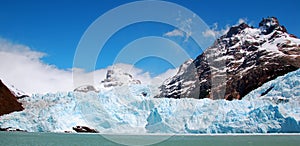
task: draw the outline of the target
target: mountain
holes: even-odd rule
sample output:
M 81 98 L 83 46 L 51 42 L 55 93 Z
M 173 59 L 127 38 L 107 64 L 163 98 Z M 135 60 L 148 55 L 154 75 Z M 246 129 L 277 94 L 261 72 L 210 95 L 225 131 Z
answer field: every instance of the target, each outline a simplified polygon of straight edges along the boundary
M 73 90 L 75 92 L 82 92 L 86 93 L 89 92 L 99 92 L 102 90 L 106 90 L 110 88 L 126 85 L 139 84 L 141 84 L 141 81 L 134 79 L 133 76 L 122 69 L 116 66 L 111 69 L 107 70 L 106 77 L 105 79 L 98 84 L 94 86 L 92 85 L 83 85 L 78 87 Z
M 106 88 L 111 87 L 126 85 L 135 84 L 141 84 L 141 81 L 134 79 L 132 75 L 128 73 L 123 71 L 124 70 L 117 68 L 113 68 L 115 69 L 108 70 L 106 76 L 106 77 L 100 84 L 104 87 Z
M 8 114 L 15 111 L 21 111 L 25 108 L 22 107 L 22 104 L 17 101 L 17 97 L 13 94 L 7 86 L 3 84 L 1 80 L 0 81 L 0 116 L 5 115 L 3 114 Z
M 78 92 L 64 92 L 41 94 L 34 94 L 27 98 L 17 99 L 4 84 L 0 81 L 0 108 L 2 113 L 3 107 L 10 110 L 14 107 L 19 107 L 0 117 L 0 131 L 6 131 L 51 132 L 95 132 L 111 134 L 122 134 L 175 133 L 179 134 L 220 133 L 300 133 L 300 69 L 298 69 L 299 59 L 299 39 L 287 33 L 286 29 L 279 25 L 277 18 L 271 18 L 263 19 L 259 28 L 254 28 L 244 24 L 232 27 L 228 33 L 217 40 L 214 45 L 194 60 L 188 60 L 179 68 L 178 72 L 174 77 L 167 80 L 161 88 L 165 97 L 170 94 L 171 98 L 152 98 L 156 93 L 151 86 L 142 84 L 127 73 L 118 69 L 108 71 L 106 77 L 97 88 L 88 85 L 78 88 Z M 252 91 L 243 92 L 239 90 L 259 87 Z M 182 97 L 194 97 L 177 100 L 172 98 L 181 98 Z M 219 100 L 214 100 L 204 97 L 217 98 L 223 98 Z M 230 99 L 242 99 L 238 100 L 228 101 Z M 193 98 L 206 98 L 199 100 Z M 96 90 L 98 92 L 88 92 Z M 227 100 L 223 99 L 227 95 Z M 229 92 L 234 90 L 238 92 Z
M 273 17 L 268 17 L 261 21 L 258 28 L 252 27 L 244 23 L 231 27 L 227 33 L 216 40 L 212 46 L 207 49 L 193 61 L 189 60 L 183 64 L 177 74 L 173 77 L 166 80 L 160 88 L 161 92 L 157 97 L 178 98 L 193 98 L 200 99 L 204 98 L 233 100 L 234 99 L 241 99 L 251 91 L 259 87 L 266 82 L 274 79 L 289 72 L 296 70 L 300 67 L 300 39 L 293 35 L 288 33 L 285 27 L 280 24 L 277 18 Z

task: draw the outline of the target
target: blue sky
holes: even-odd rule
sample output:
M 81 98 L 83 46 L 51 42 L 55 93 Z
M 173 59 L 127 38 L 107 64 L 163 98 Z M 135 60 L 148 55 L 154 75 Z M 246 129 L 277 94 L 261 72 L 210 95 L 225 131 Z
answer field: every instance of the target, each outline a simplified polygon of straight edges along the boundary
M 45 0 L 41 1 L 35 0 L 29 0 L 25 1 L 19 0 L 2 0 L 0 3 L 0 37 L 8 40 L 12 42 L 25 45 L 36 51 L 43 52 L 48 55 L 43 57 L 42 61 L 47 64 L 55 65 L 58 69 L 68 69 L 73 67 L 73 59 L 76 48 L 85 30 L 100 16 L 111 9 L 121 5 L 133 1 L 123 0 L 93 0 L 85 1 L 81 0 L 75 1 L 69 0 L 55 1 Z M 176 0 L 170 0 L 170 1 L 185 7 L 191 10 L 199 16 L 212 28 L 217 24 L 219 30 L 223 29 L 228 25 L 235 25 L 240 18 L 245 19 L 256 27 L 263 17 L 271 16 L 275 16 L 279 19 L 280 23 L 286 27 L 289 32 L 299 37 L 300 33 L 299 29 L 300 23 L 299 9 L 300 3 L 298 0 L 253 0 L 249 1 L 231 0 L 188 0 L 184 1 Z M 115 34 L 111 37 L 102 50 L 101 54 L 98 59 L 96 68 L 104 68 L 112 64 L 119 51 L 131 42 L 139 38 L 147 36 L 158 36 L 163 37 L 163 34 L 173 30 L 174 26 L 152 22 L 145 22 L 128 26 Z M 170 63 L 161 59 L 154 59 L 150 57 L 136 63 L 136 66 L 150 72 L 155 76 L 173 67 Z M 186 43 L 184 38 L 176 37 L 169 38 L 170 39 L 189 51 L 192 58 L 196 56 L 201 53 L 191 38 Z

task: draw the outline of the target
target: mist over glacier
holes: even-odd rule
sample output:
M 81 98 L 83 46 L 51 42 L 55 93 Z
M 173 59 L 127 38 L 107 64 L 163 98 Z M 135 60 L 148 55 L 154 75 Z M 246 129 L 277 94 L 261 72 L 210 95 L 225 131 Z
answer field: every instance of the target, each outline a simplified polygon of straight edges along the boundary
M 25 109 L 24 111 L 16 112 L 0 117 L 0 123 L 1 127 L 10 127 L 22 129 L 32 132 L 57 132 L 72 131 L 72 127 L 79 125 L 85 125 L 96 129 L 101 133 L 126 134 L 135 133 L 169 133 L 182 134 L 191 133 L 195 134 L 200 133 L 275 133 L 300 132 L 300 81 L 300 68 L 298 70 L 287 74 L 265 84 L 261 87 L 251 92 L 241 100 L 227 101 L 228 100 L 195 99 L 183 98 L 185 99 L 153 98 L 157 93 L 151 86 L 140 84 L 125 85 L 111 88 L 98 92 L 68 92 L 41 94 L 35 94 L 27 98 L 20 99 Z

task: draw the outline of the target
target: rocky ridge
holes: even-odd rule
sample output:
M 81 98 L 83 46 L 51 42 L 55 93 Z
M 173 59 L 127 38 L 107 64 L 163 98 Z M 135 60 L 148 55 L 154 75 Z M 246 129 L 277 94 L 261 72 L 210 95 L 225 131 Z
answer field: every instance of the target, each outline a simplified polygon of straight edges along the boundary
M 264 83 L 287 73 L 295 70 L 300 67 L 300 39 L 293 35 L 288 33 L 285 27 L 280 24 L 277 18 L 273 17 L 269 17 L 262 20 L 257 28 L 252 27 L 244 23 L 231 27 L 229 31 L 224 35 L 217 39 L 211 47 L 205 50 L 205 52 L 192 61 L 188 61 L 179 68 L 181 68 L 175 76 L 166 80 L 160 88 L 161 92 L 157 97 L 178 98 L 193 98 L 200 99 L 204 98 L 221 99 L 233 100 L 234 99 L 241 99 L 251 91 L 259 87 Z
M 106 77 L 100 84 L 107 88 L 110 87 L 126 85 L 133 84 L 141 84 L 141 81 L 134 79 L 132 75 L 123 71 L 120 69 L 115 68 L 112 70 L 108 70 L 106 76 Z
M 22 104 L 17 101 L 17 98 L 7 86 L 0 80 L 0 116 L 5 115 L 3 114 L 8 114 L 15 111 L 22 111 L 24 108 L 23 109 Z
M 115 67 L 112 69 L 107 70 L 106 76 L 104 80 L 100 81 L 100 84 L 94 86 L 92 85 L 83 85 L 74 89 L 74 92 L 85 92 L 83 93 L 92 92 L 99 92 L 99 91 L 104 89 L 108 89 L 112 87 L 116 87 L 119 86 L 137 84 L 141 84 L 141 81 L 139 80 L 134 79 L 134 77 L 129 73 L 128 73 L 121 69 L 116 67 Z

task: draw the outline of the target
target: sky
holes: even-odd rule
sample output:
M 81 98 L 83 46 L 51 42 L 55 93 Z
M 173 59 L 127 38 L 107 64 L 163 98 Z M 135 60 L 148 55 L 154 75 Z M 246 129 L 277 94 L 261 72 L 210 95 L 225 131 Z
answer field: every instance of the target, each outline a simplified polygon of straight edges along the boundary
M 83 85 L 87 76 L 95 76 L 96 80 L 101 80 L 105 75 L 106 70 L 112 65 L 117 63 L 122 64 L 127 67 L 132 65 L 132 74 L 135 74 L 137 78 L 146 78 L 145 82 L 161 75 L 165 78 L 172 75 L 174 71 L 185 59 L 197 57 L 205 48 L 201 48 L 190 35 L 195 33 L 191 27 L 195 21 L 193 16 L 182 16 L 180 9 L 175 15 L 174 20 L 177 24 L 171 25 L 159 22 L 150 22 L 148 21 L 136 23 L 126 26 L 114 33 L 105 43 L 98 55 L 96 59 L 94 68 L 77 68 L 74 64 L 74 57 L 80 42 L 84 35 L 90 27 L 100 17 L 117 7 L 135 1 L 123 0 L 91 0 L 87 1 L 81 0 L 74 1 L 70 0 L 45 0 L 41 1 L 35 0 L 0 0 L 0 79 L 9 84 L 13 84 L 29 93 L 54 91 L 63 91 L 72 90 L 73 86 L 72 81 L 72 71 L 76 70 L 79 74 Z M 300 30 L 299 32 L 300 21 L 298 11 L 300 3 L 298 0 L 267 0 L 263 1 L 259 0 L 244 1 L 236 0 L 188 0 L 184 1 L 178 0 L 168 0 L 171 2 L 186 8 L 202 19 L 212 31 L 216 38 L 226 32 L 230 26 L 235 25 L 241 22 L 247 22 L 255 28 L 263 17 L 274 16 L 278 18 L 280 23 L 286 27 L 288 32 L 300 37 Z M 174 49 L 165 52 L 171 58 L 160 58 L 154 51 L 166 50 L 169 48 Z M 132 59 L 140 52 L 148 52 L 144 50 L 151 50 L 149 55 L 139 59 Z M 153 13 L 158 15 L 166 13 L 153 7 Z M 141 7 L 135 14 L 142 13 L 145 8 Z M 117 18 L 122 20 L 130 17 L 127 13 L 125 17 Z M 181 55 L 180 49 L 183 49 L 187 54 Z M 118 20 L 108 20 L 110 21 L 118 23 Z M 101 26 L 105 29 L 111 25 Z M 176 57 L 175 61 L 169 60 Z

